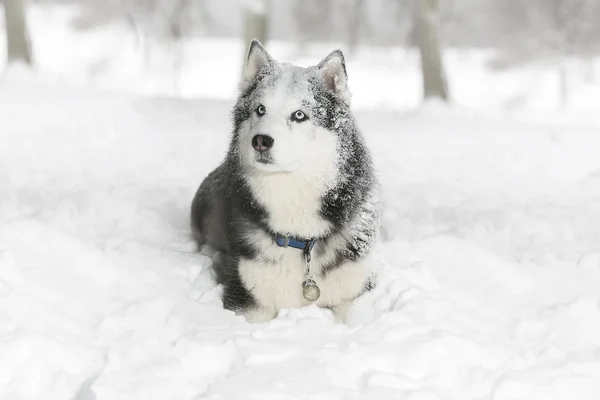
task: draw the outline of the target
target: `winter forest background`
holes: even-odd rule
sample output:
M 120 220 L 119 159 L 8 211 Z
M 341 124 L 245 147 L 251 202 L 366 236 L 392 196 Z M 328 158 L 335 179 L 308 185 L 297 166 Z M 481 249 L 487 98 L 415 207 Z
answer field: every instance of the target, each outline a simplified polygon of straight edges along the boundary
M 575 103 L 590 103 L 582 86 L 594 85 L 597 89 L 597 60 L 600 49 L 600 3 L 596 0 L 315 0 L 176 0 L 172 1 L 150 0 L 105 1 L 101 0 L 40 0 L 34 1 L 4 0 L 8 58 L 14 60 L 22 60 L 54 73 L 62 79 L 84 81 L 102 86 L 114 85 L 117 77 L 121 89 L 190 97 L 216 94 L 206 85 L 214 82 L 207 74 L 195 72 L 222 68 L 223 56 L 241 59 L 250 37 L 285 46 L 287 58 L 297 59 L 311 54 L 311 46 L 326 43 L 339 47 L 373 67 L 373 73 L 381 74 L 377 69 L 386 69 L 394 80 L 402 73 L 414 74 L 419 62 L 416 52 L 419 48 L 427 54 L 422 65 L 426 82 L 420 90 L 430 96 L 454 99 L 466 106 L 474 99 L 461 100 L 473 84 L 473 76 L 463 84 L 461 77 L 451 79 L 465 68 L 478 70 L 479 79 L 491 79 L 490 86 L 503 86 L 502 78 L 510 73 L 518 73 L 524 81 L 516 88 L 502 88 L 505 93 L 481 95 L 498 107 L 509 110 L 540 101 L 553 107 L 566 108 Z M 410 93 L 408 104 L 392 101 L 395 106 L 416 106 L 416 93 Z M 230 61 L 227 65 L 232 80 L 237 77 Z M 103 44 L 99 47 L 93 38 L 101 36 Z M 403 82 L 394 82 L 397 89 L 401 89 Z M 451 60 L 442 61 L 441 53 Z M 62 66 L 56 58 L 64 58 Z
M 600 0 L 18 0 L 0 0 L 0 400 L 252 400 L 600 400 Z M 345 53 L 353 112 L 370 150 L 382 191 L 381 244 L 377 257 L 382 282 L 354 304 L 346 324 L 335 324 L 330 310 L 312 307 L 284 310 L 270 323 L 251 324 L 223 308 L 209 257 L 198 253 L 190 234 L 189 207 L 197 186 L 224 157 L 232 128 L 230 111 L 236 98 L 246 48 L 251 37 L 258 37 L 276 59 L 306 66 L 315 64 L 337 47 Z

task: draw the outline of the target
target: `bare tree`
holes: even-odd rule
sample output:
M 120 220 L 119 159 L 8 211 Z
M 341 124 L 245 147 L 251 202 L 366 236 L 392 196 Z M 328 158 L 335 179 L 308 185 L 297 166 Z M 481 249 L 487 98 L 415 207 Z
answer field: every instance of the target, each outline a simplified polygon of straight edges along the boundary
M 294 0 L 291 9 L 296 30 L 298 33 L 298 40 L 301 52 L 303 51 L 307 43 L 318 38 L 325 40 L 330 38 L 333 9 L 333 2 L 330 0 Z
M 32 65 L 31 45 L 29 39 L 26 20 L 24 0 L 4 0 L 4 11 L 6 32 L 7 48 L 7 59 L 9 63 L 19 61 Z
M 143 64 L 147 72 L 151 69 L 152 49 L 158 44 L 169 49 L 172 57 L 172 93 L 176 96 L 180 94 L 181 88 L 181 78 L 185 57 L 185 39 L 197 33 L 210 23 L 211 18 L 207 4 L 208 0 L 119 0 L 115 1 L 97 0 L 77 0 L 79 13 L 72 22 L 78 29 L 87 29 L 110 22 L 119 21 L 125 21 L 135 34 L 136 49 L 142 52 Z
M 593 62 L 600 49 L 600 30 L 597 22 L 600 18 L 600 0 L 530 0 L 524 3 L 520 0 L 506 0 L 498 10 L 503 18 L 503 25 L 506 26 L 504 64 L 509 65 L 534 61 L 539 62 L 545 62 L 556 67 L 558 87 L 558 107 L 565 108 L 569 105 L 570 79 L 569 58 L 574 56 L 581 60 L 587 59 L 591 66 L 588 71 L 589 78 L 593 79 Z
M 348 5 L 346 2 L 342 3 L 345 6 L 347 14 L 346 18 L 348 22 L 347 26 L 348 32 L 348 44 L 350 53 L 354 52 L 359 42 L 360 36 L 364 23 L 363 18 L 365 14 L 365 0 L 350 0 Z
M 595 36 L 593 29 L 597 24 L 597 20 L 589 17 L 593 14 L 593 6 L 598 2 L 594 0 L 571 0 L 567 1 L 555 0 L 538 1 L 538 10 L 532 10 L 532 17 L 533 25 L 539 29 L 539 39 L 544 50 L 551 61 L 555 62 L 558 67 L 559 91 L 560 108 L 565 109 L 569 104 L 569 71 L 567 61 L 567 57 L 572 55 L 585 56 L 589 49 L 588 42 L 589 38 Z
M 257 39 L 264 45 L 268 38 L 268 12 L 269 2 L 266 0 L 246 0 L 244 4 L 244 53 L 253 39 Z M 244 54 L 244 63 L 245 61 L 245 52 Z
M 437 98 L 448 101 L 449 97 L 448 92 L 448 88 L 443 63 L 440 38 L 440 28 L 441 20 L 440 15 L 439 0 L 417 0 L 415 14 L 416 33 L 420 54 L 421 66 L 423 78 L 424 99 Z

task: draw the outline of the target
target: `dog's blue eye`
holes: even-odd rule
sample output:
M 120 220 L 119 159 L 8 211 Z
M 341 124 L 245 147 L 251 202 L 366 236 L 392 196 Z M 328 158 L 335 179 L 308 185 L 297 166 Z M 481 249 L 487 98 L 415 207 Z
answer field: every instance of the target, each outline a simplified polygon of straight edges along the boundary
M 308 118 L 305 113 L 299 110 L 297 110 L 292 114 L 291 119 L 296 122 L 302 122 L 308 119 Z
M 261 104 L 261 106 L 260 104 L 256 110 L 257 115 L 260 117 L 264 116 L 266 113 L 266 108 L 265 106 Z

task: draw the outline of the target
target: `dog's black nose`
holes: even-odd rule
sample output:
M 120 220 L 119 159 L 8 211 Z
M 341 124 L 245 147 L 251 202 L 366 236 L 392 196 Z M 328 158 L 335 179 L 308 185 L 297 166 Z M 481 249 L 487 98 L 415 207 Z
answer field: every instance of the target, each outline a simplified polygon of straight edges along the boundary
M 267 150 L 272 147 L 274 143 L 274 139 L 267 135 L 258 134 L 260 135 L 255 135 L 252 139 L 252 145 L 255 150 L 261 152 L 263 152 Z

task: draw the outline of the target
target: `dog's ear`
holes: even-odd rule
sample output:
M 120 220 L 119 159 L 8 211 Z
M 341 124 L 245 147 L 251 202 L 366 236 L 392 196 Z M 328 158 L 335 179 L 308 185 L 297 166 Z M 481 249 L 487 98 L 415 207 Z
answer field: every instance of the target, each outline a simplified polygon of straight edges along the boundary
M 272 72 L 274 67 L 275 62 L 271 56 L 266 51 L 262 45 L 257 39 L 253 39 L 250 44 L 246 58 L 244 70 L 241 85 L 242 90 L 244 90 L 254 83 L 260 74 L 267 74 Z
M 317 65 L 317 68 L 319 72 L 326 89 L 337 95 L 344 97 L 347 93 L 347 81 L 348 79 L 346 69 L 344 56 L 341 50 L 334 50 Z

